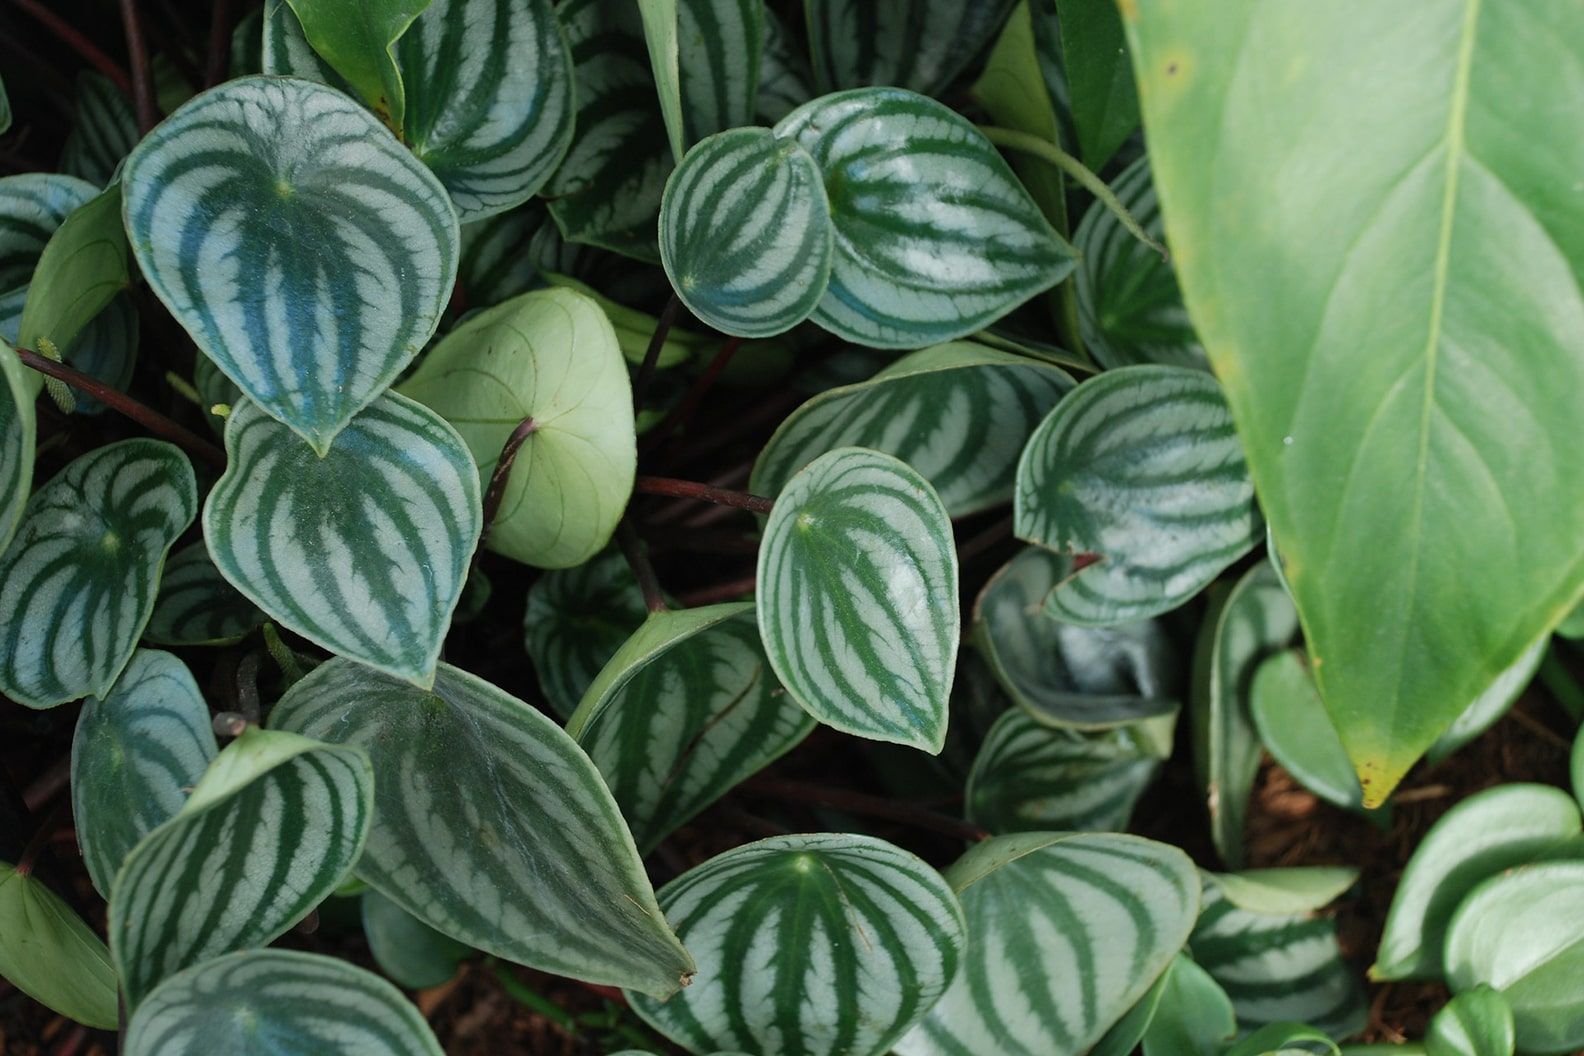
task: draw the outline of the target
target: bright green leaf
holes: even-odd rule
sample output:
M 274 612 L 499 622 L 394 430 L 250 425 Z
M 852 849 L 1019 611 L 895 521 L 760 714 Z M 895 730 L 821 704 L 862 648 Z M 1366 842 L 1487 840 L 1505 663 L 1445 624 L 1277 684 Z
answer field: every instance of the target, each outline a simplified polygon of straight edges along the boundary
M 1426 753 L 1427 763 L 1437 763 L 1478 737 L 1503 717 L 1530 682 L 1544 657 L 1549 640 L 1538 641 L 1481 693 L 1434 743 Z
M 399 985 L 409 989 L 422 989 L 441 985 L 454 977 L 459 964 L 471 951 L 469 947 L 433 929 L 377 890 L 369 889 L 361 895 L 361 920 L 371 953 L 382 971 Z
M 288 0 L 306 39 L 319 54 L 387 125 L 400 135 L 405 125 L 406 97 L 401 70 L 395 55 L 396 43 L 429 4 L 430 0 L 316 0 Z
M 1323 909 L 1356 883 L 1359 877 L 1359 869 L 1350 867 L 1307 866 L 1254 869 L 1228 874 L 1208 873 L 1204 874 L 1236 908 L 1262 914 L 1291 915 L 1314 912 Z
M 941 94 L 996 37 L 1016 0 L 806 0 L 807 27 L 816 80 L 822 92 L 870 86 L 893 86 L 931 95 Z
M 1219 983 L 1189 957 L 1180 953 L 1163 976 L 1164 985 L 1157 1009 L 1142 1039 L 1144 1056 L 1218 1056 L 1236 1032 L 1237 1024 L 1232 1003 Z
M 1485 985 L 1480 985 L 1455 997 L 1432 1018 L 1426 1034 L 1425 1045 L 1428 1056 L 1513 1056 L 1516 1042 L 1513 1010 L 1500 992 Z
M 1023 0 L 1012 9 L 1002 33 L 987 59 L 985 69 L 972 90 L 974 98 L 986 109 L 992 125 L 1017 130 L 1051 143 L 1062 141 L 1061 122 L 1054 98 L 1043 74 L 1032 10 L 1039 9 L 1040 17 L 1054 17 L 1055 7 L 1049 0 Z M 1056 229 L 1068 230 L 1064 180 L 1061 172 L 1042 160 L 1017 151 L 1010 162 L 1030 194 Z
M 143 636 L 149 642 L 169 646 L 222 645 L 237 642 L 266 621 L 265 615 L 222 576 L 210 558 L 206 544 L 201 540 L 173 554 L 166 564 L 153 610 Z
M 1362 810 L 1363 792 L 1337 731 L 1325 709 L 1303 652 L 1294 648 L 1263 659 L 1254 674 L 1249 697 L 1252 718 L 1262 741 L 1277 762 L 1310 792 L 1338 806 L 1352 810 Z
M 8 863 L 0 862 L 0 974 L 19 990 L 61 1015 L 94 1028 L 114 1030 L 118 1022 L 116 974 L 105 945 L 61 898 L 28 873 L 21 872 Z
M 18 327 L 17 343 L 25 349 L 40 350 L 44 339 L 60 350 L 70 349 L 91 321 L 105 309 L 116 295 L 130 286 L 127 242 L 121 216 L 122 197 L 120 185 L 116 184 L 72 212 L 53 234 L 38 261 Z

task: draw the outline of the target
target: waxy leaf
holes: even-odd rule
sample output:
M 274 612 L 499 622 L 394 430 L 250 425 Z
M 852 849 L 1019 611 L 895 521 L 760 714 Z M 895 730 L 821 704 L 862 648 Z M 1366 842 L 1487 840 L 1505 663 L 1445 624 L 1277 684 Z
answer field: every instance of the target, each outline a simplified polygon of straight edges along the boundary
M 338 886 L 361 853 L 373 808 L 373 776 L 368 757 L 358 749 L 322 744 L 291 734 L 250 728 L 218 754 L 180 812 L 138 842 L 116 875 L 110 900 L 109 939 L 128 1011 L 133 1013 L 157 983 L 183 969 L 230 951 L 265 945 L 297 923 Z
M 840 448 L 821 456 L 789 480 L 768 519 L 758 558 L 758 619 L 771 667 L 794 698 L 819 721 L 856 736 L 907 744 L 938 755 L 945 743 L 948 698 L 959 644 L 958 563 L 949 516 L 928 482 L 896 458 L 863 448 Z
M 313 1052 L 377 1053 L 381 1056 L 442 1056 L 442 1050 L 422 1015 L 400 992 L 379 977 L 337 958 L 293 951 L 269 949 L 233 953 L 199 964 L 170 977 L 148 996 L 127 1025 L 126 1056 L 213 1056 L 220 1053 L 246 1053 L 250 1056 L 293 1056 Z
M 1489 4 L 1436 0 L 1408 9 L 1246 1 L 1209 5 L 1140 0 L 1125 12 L 1155 176 L 1188 307 L 1227 394 L 1300 611 L 1325 703 L 1361 776 L 1367 805 L 1378 805 L 1440 733 L 1574 605 L 1584 589 L 1584 492 L 1564 485 L 1577 454 L 1578 396 L 1584 377 L 1577 333 L 1584 320 L 1584 225 L 1554 195 L 1584 164 L 1584 9 L 1570 3 Z
M 169 548 L 193 521 L 198 503 L 192 465 L 176 447 L 162 441 L 135 439 L 106 445 L 76 459 L 29 499 L 20 529 L 0 558 L 0 692 L 29 707 L 48 708 L 90 694 L 105 697 L 130 659 L 153 607 L 162 565 Z
M 1425 1044 L 1427 1056 L 1513 1056 L 1516 1044 L 1515 1025 L 1512 1008 L 1500 992 L 1486 985 L 1480 985 L 1456 996 L 1433 1017 L 1427 1030 Z
M 820 97 L 791 113 L 774 128 L 778 136 L 796 139 L 821 167 L 836 235 L 830 288 L 810 318 L 839 337 L 870 347 L 911 349 L 963 336 L 987 326 L 1066 276 L 1074 266 L 1073 249 L 1054 232 L 997 151 L 965 118 L 929 98 L 896 88 L 865 88 Z
M 189 670 L 174 654 L 142 649 L 135 653 L 112 690 L 103 697 L 88 697 L 80 712 L 72 744 L 70 785 L 73 821 L 87 871 L 100 894 L 109 898 L 118 868 L 141 838 L 179 812 L 218 750 L 211 726 L 209 710 Z
M 269 720 L 277 727 L 367 749 L 376 767 L 375 820 L 357 875 L 434 929 L 479 949 L 550 972 L 667 997 L 695 971 L 692 961 L 665 923 L 620 812 L 592 763 L 559 727 L 527 704 L 457 668 L 441 664 L 431 691 L 422 690 L 340 658 L 323 664 L 289 689 Z
M 429 4 L 431 0 L 363 0 L 349 5 L 342 0 L 287 0 L 301 25 L 302 36 L 356 94 L 399 135 L 404 127 L 406 98 L 401 69 L 395 57 L 395 44 Z M 281 73 L 300 71 L 271 69 Z
M 1022 454 L 1015 500 L 1016 536 L 1067 555 L 1086 555 L 1086 564 L 1054 589 L 1045 603 L 1048 613 L 1077 624 L 1104 625 L 1153 616 L 1179 607 L 1264 537 L 1243 453 L 1216 380 L 1199 370 L 1142 365 L 1112 370 L 1081 384 L 1040 426 Z
M 223 577 L 215 566 L 204 543 L 199 541 L 172 555 L 165 567 L 153 611 L 143 634 L 145 640 L 156 644 L 176 646 L 232 644 L 266 622 L 267 617 Z
M 204 536 L 218 571 L 271 618 L 331 651 L 423 685 L 431 679 L 450 619 L 457 605 L 482 522 L 479 477 L 461 437 L 433 412 L 397 394 L 386 394 L 359 414 L 322 459 L 249 400 L 232 410 L 226 429 L 228 468 L 206 500 L 203 515 Z
M 61 898 L 30 874 L 0 861 L 0 976 L 30 997 L 66 1017 L 97 1029 L 114 1030 L 117 1024 L 117 979 L 106 946 Z
M 1345 809 L 1362 810 L 1363 790 L 1322 701 L 1302 651 L 1290 650 L 1266 658 L 1256 670 L 1249 692 L 1251 713 L 1262 742 L 1277 762 L 1305 788 L 1321 798 Z
M 1099 171 L 1140 124 L 1138 97 L 1118 7 L 1110 0 L 1053 0 L 1059 19 L 1063 71 L 1068 91 L 1070 110 L 1080 157 L 1090 170 Z
M 364 110 L 338 91 L 297 79 L 254 77 L 227 82 L 184 105 L 140 143 L 127 162 L 122 183 L 126 225 L 135 256 L 150 285 L 208 357 L 268 414 L 289 426 L 323 455 L 346 424 L 385 389 L 432 335 L 454 284 L 459 239 L 455 213 L 441 184 Z
M 411 989 L 422 989 L 441 985 L 455 976 L 459 963 L 472 951 L 466 945 L 436 931 L 376 890 L 368 889 L 361 896 L 361 920 L 371 953 L 382 971 L 401 986 Z
M 661 109 L 677 162 L 697 141 L 725 130 L 753 124 L 768 12 L 763 0 L 638 0 Z
M 939 95 L 996 37 L 1017 0 L 807 0 L 808 34 L 816 79 L 822 92 L 869 86 L 894 86 L 929 95 Z
M 108 77 L 96 70 L 82 70 L 76 76 L 76 97 L 72 127 L 63 146 L 60 161 L 60 171 L 102 187 L 110 183 L 120 163 L 135 146 L 140 137 L 132 105 Z
M 530 586 L 524 620 L 525 646 L 546 699 L 560 716 L 570 717 L 590 685 L 631 635 L 643 625 L 648 614 L 643 595 L 622 555 L 612 549 L 575 568 L 547 572 Z
M 776 837 L 733 849 L 691 870 L 659 892 L 667 916 L 698 959 L 701 972 L 692 986 L 664 1004 L 633 994 L 633 1009 L 660 1032 L 696 1053 L 734 1046 L 768 1056 L 879 1056 L 928 1011 L 957 974 L 967 945 L 962 909 L 944 879 L 925 862 L 881 840 L 859 835 L 820 834 Z
M 1163 976 L 1158 1004 L 1142 1038 L 1144 1056 L 1220 1056 L 1237 1030 L 1235 1010 L 1225 991 L 1210 974 L 1186 955 L 1179 954 Z

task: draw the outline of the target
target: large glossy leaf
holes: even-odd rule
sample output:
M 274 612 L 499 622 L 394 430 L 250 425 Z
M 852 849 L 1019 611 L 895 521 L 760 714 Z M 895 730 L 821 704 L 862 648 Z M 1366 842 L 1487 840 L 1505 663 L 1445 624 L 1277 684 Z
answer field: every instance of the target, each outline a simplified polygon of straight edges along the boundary
M 431 0 L 368 0 L 350 5 L 338 0 L 287 0 L 300 25 L 302 36 L 358 96 L 399 135 L 404 127 L 407 100 L 401 70 L 395 55 L 396 43 L 429 4 Z M 291 69 L 270 69 L 272 73 L 307 73 Z M 271 26 L 282 25 L 283 15 L 271 18 Z
M 640 0 L 644 31 L 663 114 L 676 160 L 703 137 L 754 123 L 768 13 L 763 0 Z
M 1237 1031 L 1235 1010 L 1225 991 L 1210 974 L 1186 955 L 1179 954 L 1162 978 L 1164 983 L 1157 1008 L 1142 1038 L 1144 1056 L 1220 1056 Z
M 1111 834 L 1032 833 L 992 838 L 975 847 L 945 873 L 962 901 L 971 939 L 962 974 L 921 1025 L 896 1047 L 901 1056 L 1043 1056 L 1084 1053 L 1145 994 L 1178 953 L 1190 933 L 1199 903 L 1199 882 L 1191 863 L 1180 850 L 1141 838 Z
M 962 909 L 945 880 L 923 861 L 885 842 L 867 836 L 824 834 L 776 837 L 727 851 L 685 874 L 659 892 L 668 917 L 699 960 L 700 974 L 692 986 L 664 1004 L 634 995 L 634 1009 L 655 1028 L 696 1053 L 734 1046 L 769 1056 L 879 1056 L 928 1011 L 957 973 L 967 945 Z
M 1301 650 L 1289 650 L 1267 657 L 1257 668 L 1249 692 L 1250 711 L 1260 738 L 1275 760 L 1309 791 L 1338 806 L 1352 810 L 1362 809 L 1363 791 L 1324 705 Z
M 152 610 L 161 569 L 169 547 L 193 521 L 198 501 L 192 467 L 179 449 L 162 441 L 135 439 L 106 445 L 78 458 L 29 499 L 20 529 L 0 558 L 0 691 L 29 707 L 48 708 L 90 694 L 105 696 L 127 663 Z
M 303 918 L 339 885 L 362 851 L 373 808 L 373 776 L 368 757 L 358 749 L 318 743 L 295 735 L 250 727 L 215 758 L 180 812 L 154 830 L 133 848 L 115 877 L 110 902 L 109 941 L 129 1013 L 163 978 L 220 954 L 266 944 Z
M 806 6 L 808 35 L 816 80 L 822 91 L 871 86 L 895 86 L 930 95 L 940 94 L 995 38 L 1017 0 L 808 0 Z
M 1485 985 L 1479 985 L 1455 997 L 1432 1018 L 1426 1033 L 1426 1056 L 1513 1056 L 1516 1043 L 1514 1016 L 1510 1005 L 1501 993 Z
M 466 945 L 436 931 L 376 890 L 370 888 L 361 895 L 361 922 L 371 953 L 382 972 L 400 985 L 410 989 L 421 989 L 442 985 L 455 975 L 459 964 L 471 951 Z
M 115 874 L 129 852 L 145 835 L 177 813 L 218 751 L 207 706 L 190 672 L 178 657 L 162 651 L 138 650 L 109 694 L 87 698 L 79 715 L 72 744 L 70 783 L 73 821 L 87 871 L 100 894 L 109 898 Z
M 61 171 L 100 186 L 109 184 L 117 168 L 140 138 L 132 106 L 113 81 L 97 70 L 85 70 L 78 73 L 72 127 L 63 146 L 60 161 Z
M 450 333 L 425 358 L 400 391 L 434 409 L 461 433 L 485 482 L 493 475 L 505 442 L 526 418 L 536 424 L 518 451 L 486 544 L 493 550 L 534 565 L 553 568 L 574 566 L 587 560 L 607 545 L 629 497 L 636 468 L 636 445 L 629 378 L 610 321 L 593 301 L 567 288 L 530 292 L 478 315 Z
M 899 457 L 931 482 L 952 517 L 966 516 L 1006 501 L 1012 494 L 1016 464 L 1028 436 L 1074 383 L 1061 369 L 968 342 L 953 342 L 906 355 L 866 381 L 824 391 L 788 416 L 760 452 L 749 485 L 756 494 L 776 496 L 795 473 L 817 457 L 839 446 L 862 446 Z
M 377 1053 L 381 1056 L 442 1056 L 442 1050 L 421 1014 L 391 984 L 338 958 L 284 950 L 256 950 L 228 954 L 173 975 L 149 995 L 127 1025 L 126 1056 L 213 1056 L 224 1052 L 252 1056 L 292 1056 L 312 1052 Z
M 1432 764 L 1439 762 L 1478 737 L 1503 717 L 1530 682 L 1544 658 L 1550 640 L 1539 640 L 1481 693 L 1432 745 L 1426 754 L 1426 761 Z
M 1584 164 L 1584 112 L 1572 104 L 1584 89 L 1584 10 L 1570 3 L 1500 4 L 1439 0 L 1402 8 L 1240 1 L 1212 6 L 1141 0 L 1126 11 L 1154 170 L 1189 309 L 1227 393 L 1296 598 L 1325 699 L 1374 806 L 1466 706 L 1564 616 L 1584 588 L 1584 493 L 1567 485 L 1577 448 L 1577 399 L 1584 377 L 1577 336 L 1584 321 L 1584 230 L 1577 207 L 1555 195 Z
M 479 477 L 461 437 L 436 414 L 404 397 L 389 393 L 361 412 L 338 438 L 330 453 L 322 459 L 249 400 L 230 413 L 225 434 L 229 466 L 204 503 L 203 532 L 216 567 L 240 592 L 283 625 L 335 652 L 424 685 L 432 676 L 449 622 L 459 599 L 482 522 Z
M 55 232 L 39 258 L 17 329 L 17 343 L 27 349 L 44 350 L 46 340 L 63 353 L 72 347 L 86 328 L 130 283 L 127 244 L 121 217 L 122 197 L 118 183 L 72 212 Z
M 949 517 L 930 484 L 909 467 L 888 455 L 861 448 L 837 448 L 812 462 L 787 482 L 768 520 L 758 559 L 758 618 L 770 665 L 792 696 L 821 722 L 857 736 L 906 744 L 937 754 L 944 747 L 948 698 L 959 644 L 958 565 Z
M 647 613 L 643 595 L 622 555 L 612 549 L 575 568 L 547 572 L 530 586 L 524 621 L 525 645 L 541 689 L 555 712 L 569 718 L 591 683 L 627 640 L 644 623 Z
M 694 964 L 664 922 L 625 824 L 593 764 L 559 727 L 528 705 L 466 672 L 441 664 L 432 690 L 424 691 L 338 658 L 322 665 L 289 690 L 270 717 L 273 726 L 365 748 L 375 761 L 377 810 L 368 845 L 357 871 L 361 878 L 434 929 L 487 952 L 556 973 L 666 996 L 688 981 Z
M 1063 70 L 1068 90 L 1078 152 L 1087 167 L 1098 172 L 1140 124 L 1138 97 L 1117 5 L 1108 0 L 1054 0 L 1059 19 Z M 1042 4 L 1051 0 L 1034 0 Z
M 864 88 L 821 97 L 797 109 L 775 126 L 776 135 L 796 139 L 821 166 L 836 232 L 834 264 L 829 288 L 811 318 L 840 337 L 866 346 L 909 349 L 958 338 L 988 325 L 1066 276 L 1074 266 L 1073 248 L 1057 236 L 999 154 L 966 119 L 933 100 L 896 88 Z
M 0 976 L 30 997 L 62 1015 L 92 1027 L 113 1030 L 117 1024 L 117 979 L 105 945 L 62 899 L 33 876 L 0 861 Z
M 267 620 L 266 616 L 222 576 L 210 557 L 206 546 L 201 540 L 173 554 L 165 566 L 154 608 L 143 635 L 146 640 L 157 644 L 176 646 L 229 644 L 238 641 Z
M 454 284 L 458 247 L 457 218 L 442 185 L 364 110 L 338 91 L 302 80 L 258 77 L 230 81 L 191 100 L 144 139 L 128 159 L 122 181 L 126 224 L 133 251 L 151 287 L 213 362 L 271 416 L 285 423 L 324 455 L 341 429 L 397 376 L 433 333 Z

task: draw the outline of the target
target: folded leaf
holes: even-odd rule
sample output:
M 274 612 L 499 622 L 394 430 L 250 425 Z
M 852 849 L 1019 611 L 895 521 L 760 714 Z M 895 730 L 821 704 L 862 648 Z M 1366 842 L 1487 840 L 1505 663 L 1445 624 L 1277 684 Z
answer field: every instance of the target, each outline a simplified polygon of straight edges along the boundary
M 31 998 L 66 1017 L 97 1029 L 114 1030 L 118 1022 L 116 974 L 104 943 L 60 898 L 29 873 L 24 873 L 8 863 L 0 862 L 0 975 Z
M 1432 745 L 1425 755 L 1430 765 L 1439 762 L 1474 740 L 1502 718 L 1534 676 L 1545 655 L 1549 640 L 1542 640 L 1537 642 L 1482 692 Z

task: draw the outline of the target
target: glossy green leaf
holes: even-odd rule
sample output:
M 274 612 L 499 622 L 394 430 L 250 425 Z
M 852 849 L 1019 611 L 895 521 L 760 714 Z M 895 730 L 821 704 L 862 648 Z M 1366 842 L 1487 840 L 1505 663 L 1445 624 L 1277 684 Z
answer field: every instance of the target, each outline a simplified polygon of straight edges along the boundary
M 405 124 L 406 94 L 396 54 L 396 43 L 429 4 L 431 0 L 364 0 L 350 5 L 343 0 L 286 0 L 299 21 L 304 38 L 357 95 L 399 135 Z M 269 72 L 300 72 L 274 69 Z
M 1136 837 L 1112 834 L 1031 833 L 993 838 L 977 845 L 945 873 L 963 903 L 971 939 L 962 974 L 928 1016 L 895 1050 L 902 1056 L 1045 1056 L 1088 1051 L 1146 993 L 1181 949 L 1190 932 L 1199 904 L 1199 883 L 1190 860 L 1178 849 Z
M 482 522 L 479 478 L 462 438 L 435 413 L 397 394 L 387 394 L 364 410 L 343 431 L 328 455 L 321 458 L 249 400 L 230 413 L 225 434 L 229 465 L 206 501 L 203 514 L 204 535 L 216 568 L 232 585 L 273 619 L 331 651 L 423 685 L 431 678 L 449 622 L 458 602 Z
M 1235 873 L 1204 873 L 1205 878 L 1216 885 L 1224 896 L 1237 908 L 1263 914 L 1292 915 L 1318 911 L 1328 906 L 1358 881 L 1360 870 L 1352 867 L 1305 866 L 1253 869 Z
M 768 5 L 765 10 L 764 37 L 760 66 L 760 74 L 755 111 L 756 123 L 770 126 L 813 97 L 812 76 L 807 57 L 789 28 Z
M 119 183 L 73 211 L 53 234 L 38 261 L 18 326 L 17 343 L 24 348 L 42 351 L 46 339 L 62 352 L 72 347 L 88 326 L 130 283 L 126 237 L 121 218 L 122 196 Z
M 63 1016 L 92 1027 L 113 1031 L 117 1024 L 117 979 L 106 946 L 61 898 L 30 874 L 21 872 L 9 863 L 0 862 L 0 976 L 30 997 Z
M 435 410 L 459 431 L 477 464 L 482 485 L 492 477 L 505 442 L 524 419 L 533 418 L 536 427 L 519 448 L 486 544 L 492 550 L 539 567 L 569 567 L 585 562 L 606 546 L 625 508 L 637 465 L 630 382 L 611 324 L 593 301 L 569 289 L 530 292 L 475 316 L 446 336 L 424 359 L 400 391 Z
M 33 475 L 36 440 L 35 391 L 28 373 L 8 340 L 0 344 L 0 413 L 0 547 L 10 542 L 23 514 L 30 493 Z
M 272 949 L 237 952 L 197 965 L 169 978 L 145 1000 L 127 1026 L 126 1056 L 213 1056 L 220 1053 L 245 1053 L 249 1056 L 292 1056 L 312 1052 L 376 1053 L 380 1056 L 442 1056 L 442 1050 L 420 1012 L 387 982 L 340 959 L 314 954 Z
M 1363 790 L 1331 719 L 1327 713 L 1302 650 L 1293 649 L 1270 656 L 1259 664 L 1250 687 L 1250 711 L 1262 742 L 1277 762 L 1310 792 L 1338 806 L 1352 810 L 1362 810 Z
M 940 94 L 996 37 L 1016 0 L 807 0 L 806 7 L 808 35 L 816 80 L 822 92 L 869 86 L 893 86 L 931 95 Z
M 1448 725 L 1573 606 L 1584 590 L 1584 492 L 1557 487 L 1577 451 L 1578 393 L 1584 382 L 1577 336 L 1584 319 L 1584 231 L 1575 208 L 1555 196 L 1584 164 L 1584 112 L 1572 104 L 1584 90 L 1584 9 L 1568 3 L 1494 4 L 1449 0 L 1399 7 L 1237 2 L 1210 6 L 1139 0 L 1125 11 L 1156 179 L 1188 307 L 1226 391 L 1306 629 L 1324 698 L 1375 806 Z
M 660 1032 L 696 1053 L 737 1046 L 766 1056 L 879 1056 L 928 1011 L 957 974 L 967 945 L 962 909 L 946 881 L 925 862 L 883 841 L 860 835 L 821 834 L 774 837 L 728 851 L 689 871 L 659 892 L 668 917 L 698 959 L 701 973 L 692 986 L 664 1004 L 633 994 L 633 1009 Z
M 645 38 L 663 116 L 676 161 L 700 140 L 726 130 L 754 123 L 767 16 L 764 0 L 639 0 Z
M 441 664 L 431 691 L 422 690 L 337 658 L 322 665 L 289 689 L 270 717 L 274 726 L 367 749 L 375 764 L 377 814 L 357 875 L 429 926 L 471 946 L 546 971 L 605 984 L 630 986 L 663 998 L 685 984 L 695 967 L 663 919 L 619 810 L 589 759 L 561 729 L 534 708 L 462 670 Z
M 266 616 L 222 576 L 210 557 L 206 545 L 200 541 L 175 553 L 166 564 L 152 614 L 143 634 L 145 640 L 162 645 L 179 646 L 232 644 L 266 622 Z
M 905 355 L 868 380 L 824 391 L 788 416 L 758 454 L 749 487 L 756 494 L 776 496 L 795 473 L 826 452 L 843 446 L 862 446 L 890 454 L 909 464 L 932 484 L 951 516 L 962 517 L 1006 502 L 1012 495 L 1017 460 L 1029 435 L 1074 383 L 1061 369 L 968 342 L 953 342 Z
M 796 140 L 813 156 L 822 171 L 836 233 L 834 262 L 829 289 L 810 318 L 841 338 L 870 347 L 911 349 L 960 337 L 987 326 L 1066 276 L 1074 267 L 1073 249 L 1053 230 L 996 150 L 965 118 L 933 100 L 896 88 L 865 88 L 824 96 L 800 107 L 776 125 L 776 135 Z M 954 55 L 961 42 L 950 40 Z
M 1142 366 L 1112 370 L 1083 383 L 1048 416 L 1030 440 L 1019 463 L 1015 507 L 1015 532 L 1018 537 L 1067 555 L 1090 555 L 1090 563 L 1063 580 L 1045 601 L 1046 612 L 1072 623 L 1106 625 L 1157 615 L 1182 605 L 1259 541 L 1263 530 L 1242 450 L 1217 382 L 1204 372 L 1176 367 Z
M 258 77 L 231 81 L 195 97 L 146 137 L 128 159 L 122 180 L 126 226 L 135 255 L 149 284 L 210 359 L 260 406 L 324 454 L 353 416 L 378 397 L 432 335 L 455 282 L 458 239 L 456 215 L 442 185 L 367 113 L 338 91 L 302 80 Z
M 1513 1010 L 1501 993 L 1485 985 L 1480 985 L 1455 997 L 1431 1019 L 1426 1035 L 1425 1044 L 1428 1056 L 1513 1056 L 1516 1042 Z
M 1557 789 L 1544 785 L 1514 783 L 1486 790 L 1469 797 L 1442 816 L 1419 843 L 1402 874 L 1387 917 L 1371 977 L 1380 980 L 1440 977 L 1443 973 L 1442 949 L 1448 920 L 1470 890 L 1481 881 L 1501 871 L 1553 854 L 1581 834 L 1580 810 L 1571 797 Z
M 21 526 L 0 559 L 0 691 L 28 707 L 47 708 L 90 694 L 104 697 L 125 667 L 152 612 L 161 569 L 170 546 L 193 521 L 198 503 L 192 467 L 179 449 L 162 441 L 135 439 L 106 445 L 77 458 L 28 500 Z
M 290 734 L 250 728 L 217 755 L 179 813 L 152 831 L 131 851 L 114 879 L 109 914 L 110 945 L 129 1013 L 133 1011 L 160 981 L 188 967 L 230 951 L 265 945 L 297 923 L 336 888 L 360 856 L 373 810 L 373 776 L 368 757 L 359 749 L 323 744 Z
M 949 516 L 928 481 L 893 457 L 863 448 L 839 448 L 820 456 L 788 481 L 768 519 L 758 557 L 758 618 L 770 665 L 793 697 L 819 721 L 852 735 L 906 744 L 938 755 L 945 742 L 948 697 L 959 647 L 958 564 Z
M 1549 640 L 1538 641 L 1481 693 L 1434 743 L 1426 753 L 1426 761 L 1432 764 L 1439 762 L 1478 737 L 1503 717 L 1533 678 L 1544 657 Z
M 190 672 L 178 657 L 161 651 L 138 650 L 110 692 L 85 700 L 76 725 L 71 752 L 72 815 L 85 866 L 97 890 L 108 899 L 118 868 L 139 840 L 178 812 L 218 750 L 211 726 L 209 710 Z
M 632 634 L 642 625 L 648 615 L 642 594 L 622 554 L 612 549 L 575 568 L 548 571 L 530 586 L 524 621 L 525 645 L 541 689 L 555 712 L 569 718 L 591 683 Z
M 1157 1009 L 1142 1039 L 1144 1056 L 1218 1056 L 1237 1032 L 1235 1012 L 1227 994 L 1211 975 L 1186 955 L 1179 954 L 1163 976 L 1164 985 Z
M 1089 1052 L 1089 1056 L 1132 1056 L 1137 1051 L 1161 1004 L 1166 988 L 1170 983 L 1177 962 L 1175 959 L 1157 979 L 1150 989 L 1102 1038 Z
M 377 890 L 369 889 L 361 895 L 361 920 L 371 953 L 382 972 L 404 988 L 421 989 L 442 985 L 453 977 L 460 962 L 471 952 L 469 947 L 433 929 Z
M 140 137 L 132 105 L 112 80 L 96 70 L 82 70 L 76 76 L 76 96 L 72 126 L 63 146 L 60 161 L 61 171 L 101 187 L 108 185 L 122 161 L 135 146 Z
M 1118 6 L 1110 0 L 1054 0 L 1059 19 L 1063 65 L 1080 157 L 1089 169 L 1099 171 L 1140 124 L 1138 97 Z

